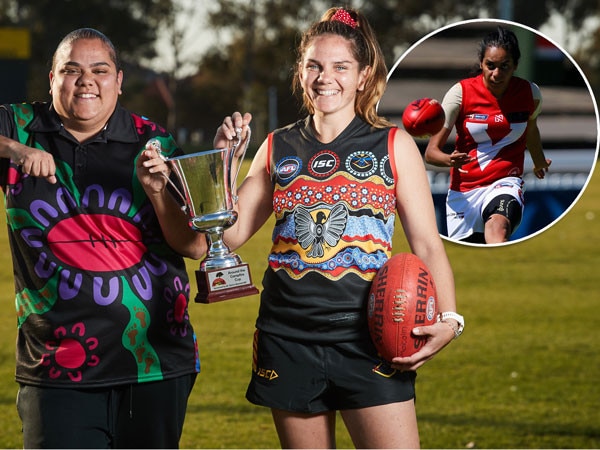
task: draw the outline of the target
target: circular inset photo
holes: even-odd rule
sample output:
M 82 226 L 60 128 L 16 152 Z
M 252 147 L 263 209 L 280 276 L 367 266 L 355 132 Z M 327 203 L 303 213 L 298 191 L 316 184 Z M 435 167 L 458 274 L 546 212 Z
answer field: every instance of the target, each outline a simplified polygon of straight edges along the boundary
M 561 219 L 578 200 L 590 180 L 598 155 L 598 110 L 589 82 L 573 58 L 552 40 L 536 30 L 506 20 L 479 19 L 455 23 L 431 33 L 409 48 L 396 62 L 388 74 L 388 85 L 377 111 L 413 135 L 423 155 L 430 181 L 440 235 L 447 240 L 471 246 L 508 245 L 538 235 Z

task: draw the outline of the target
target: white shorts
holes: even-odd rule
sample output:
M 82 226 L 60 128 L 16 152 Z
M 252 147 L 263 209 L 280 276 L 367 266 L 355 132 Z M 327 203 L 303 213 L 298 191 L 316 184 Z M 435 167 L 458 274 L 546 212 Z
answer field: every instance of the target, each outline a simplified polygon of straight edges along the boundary
M 518 200 L 522 210 L 524 206 L 523 187 L 523 180 L 518 177 L 503 178 L 488 186 L 464 192 L 449 190 L 446 203 L 448 237 L 455 240 L 461 240 L 470 236 L 474 233 L 484 233 L 484 221 L 482 214 L 487 205 L 497 196 L 507 194 Z

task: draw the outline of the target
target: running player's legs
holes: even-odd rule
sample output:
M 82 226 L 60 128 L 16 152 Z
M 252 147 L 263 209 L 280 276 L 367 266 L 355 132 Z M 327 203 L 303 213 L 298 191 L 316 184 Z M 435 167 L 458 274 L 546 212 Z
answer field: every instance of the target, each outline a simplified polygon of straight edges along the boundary
M 521 222 L 523 210 L 523 203 L 516 197 L 509 193 L 503 193 L 493 198 L 487 205 L 481 214 L 485 224 L 485 240 L 487 244 L 503 243 L 507 241 L 512 233 L 518 226 Z
M 505 243 L 521 222 L 524 204 L 522 187 L 523 183 L 519 177 L 508 177 L 497 181 L 492 185 L 465 192 L 449 191 L 447 201 L 447 210 L 449 237 L 465 242 L 487 244 Z
M 510 221 L 505 216 L 498 214 L 492 214 L 486 222 L 485 227 L 484 239 L 486 244 L 495 244 L 507 242 L 511 234 L 511 230 Z
M 484 228 L 484 224 L 481 217 L 481 211 L 486 194 L 486 188 L 479 188 L 464 192 L 449 190 L 446 205 L 448 237 L 453 240 L 474 243 L 485 243 L 483 238 Z

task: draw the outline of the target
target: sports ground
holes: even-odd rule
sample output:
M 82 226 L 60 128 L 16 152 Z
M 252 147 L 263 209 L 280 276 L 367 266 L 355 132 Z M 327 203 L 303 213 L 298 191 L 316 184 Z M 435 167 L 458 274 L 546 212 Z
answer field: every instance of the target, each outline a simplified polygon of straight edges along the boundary
M 600 448 L 600 357 L 597 351 L 600 333 L 596 323 L 600 304 L 600 288 L 597 281 L 600 258 L 600 176 L 597 169 L 589 185 L 575 206 L 555 225 L 533 238 L 504 247 L 474 248 L 447 242 L 446 247 L 455 272 L 459 310 L 467 318 L 465 333 L 419 371 L 417 382 L 417 407 L 423 448 Z M 183 448 L 275 448 L 278 444 L 268 411 L 250 404 L 243 398 L 251 367 L 252 333 L 259 299 L 255 296 L 210 305 L 190 304 L 191 315 L 198 337 L 202 360 L 202 373 L 193 391 L 181 444 Z M 0 448 L 20 448 L 22 444 L 15 402 L 17 387 L 14 381 L 14 346 L 16 331 L 12 274 L 6 236 L 4 231 L 0 236 L 0 290 L 3 294 L 0 321 Z M 266 227 L 238 252 L 252 268 L 255 281 L 259 284 L 269 246 L 270 230 Z M 338 435 L 338 447 L 353 447 L 346 433 L 340 425 Z M 405 243 L 398 231 L 395 245 L 396 251 L 406 251 Z M 190 261 L 190 272 L 196 269 L 198 263 Z

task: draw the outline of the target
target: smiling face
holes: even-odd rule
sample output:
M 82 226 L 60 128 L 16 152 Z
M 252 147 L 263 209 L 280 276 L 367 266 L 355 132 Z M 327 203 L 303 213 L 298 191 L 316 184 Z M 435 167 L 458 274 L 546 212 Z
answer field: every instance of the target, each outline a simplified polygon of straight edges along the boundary
M 100 131 L 105 125 L 114 110 L 121 91 L 123 72 L 118 70 L 111 56 L 109 47 L 99 39 L 79 39 L 58 49 L 55 55 L 54 64 L 49 76 L 53 105 L 61 119 L 65 128 L 75 134 L 92 135 Z
M 485 52 L 481 64 L 483 75 L 484 84 L 493 95 L 498 98 L 501 97 L 506 90 L 511 79 L 517 67 L 509 53 L 505 49 L 498 47 L 488 47 Z
M 308 47 L 300 64 L 299 71 L 300 82 L 305 95 L 309 100 L 314 108 L 315 114 L 324 115 L 338 113 L 352 117 L 355 113 L 355 101 L 357 91 L 363 90 L 369 66 L 361 70 L 358 62 L 353 55 L 351 42 L 341 36 L 330 34 L 326 34 L 314 38 Z

